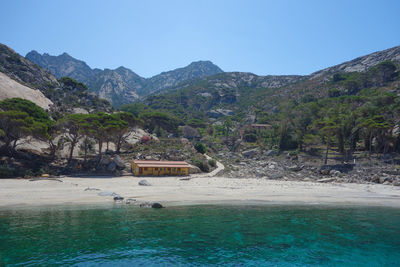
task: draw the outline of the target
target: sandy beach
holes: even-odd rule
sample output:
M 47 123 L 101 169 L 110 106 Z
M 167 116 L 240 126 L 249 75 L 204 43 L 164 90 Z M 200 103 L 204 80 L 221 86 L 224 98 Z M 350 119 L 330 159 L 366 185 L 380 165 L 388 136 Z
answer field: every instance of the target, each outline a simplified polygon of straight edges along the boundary
M 5 208 L 27 206 L 92 204 L 113 203 L 113 196 L 100 196 L 99 192 L 114 192 L 126 198 L 134 198 L 137 202 L 156 201 L 160 202 L 166 206 L 176 205 L 238 203 L 261 203 L 272 204 L 276 203 L 289 204 L 325 204 L 348 205 L 368 205 L 400 207 L 400 187 L 376 184 L 355 184 L 323 183 L 269 180 L 263 179 L 238 179 L 218 177 L 196 177 L 181 181 L 182 177 L 145 177 L 152 186 L 139 186 L 138 183 L 143 177 L 124 176 L 126 177 L 100 177 L 82 178 L 68 177 L 57 179 L 44 179 L 31 181 L 24 179 L 0 179 L 0 207 Z

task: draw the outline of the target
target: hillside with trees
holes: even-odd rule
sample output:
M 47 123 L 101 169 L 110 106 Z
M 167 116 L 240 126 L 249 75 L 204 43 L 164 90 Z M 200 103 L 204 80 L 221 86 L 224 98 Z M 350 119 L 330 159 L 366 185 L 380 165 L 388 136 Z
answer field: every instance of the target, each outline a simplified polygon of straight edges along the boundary
M 399 183 L 400 143 L 400 49 L 396 47 L 378 52 L 305 76 L 259 76 L 249 73 L 222 73 L 183 82 L 151 94 L 141 101 L 122 105 L 119 112 L 108 108 L 106 103 L 94 96 L 91 101 L 86 85 L 67 77 L 62 77 L 46 87 L 41 87 L 42 92 L 53 101 L 56 108 L 45 111 L 27 100 L 9 99 L 0 103 L 2 153 L 12 156 L 27 152 L 17 148 L 32 139 L 47 143 L 47 149 L 40 155 L 48 161 L 47 167 L 58 161 L 59 172 L 73 172 L 78 170 L 106 172 L 112 155 L 128 159 L 172 159 L 187 160 L 204 171 L 212 170 L 212 165 L 201 155 L 206 153 L 226 163 L 225 176 L 267 176 L 273 179 L 297 179 L 301 175 L 322 180 L 324 175 L 335 175 L 332 179 L 350 182 L 378 182 Z M 385 179 L 377 181 L 376 175 L 380 172 L 386 173 Z M 141 136 L 136 135 L 136 141 L 130 140 L 137 130 L 142 132 Z M 85 109 L 81 114 L 74 114 L 74 109 Z M 7 74 L 19 72 L 13 70 Z

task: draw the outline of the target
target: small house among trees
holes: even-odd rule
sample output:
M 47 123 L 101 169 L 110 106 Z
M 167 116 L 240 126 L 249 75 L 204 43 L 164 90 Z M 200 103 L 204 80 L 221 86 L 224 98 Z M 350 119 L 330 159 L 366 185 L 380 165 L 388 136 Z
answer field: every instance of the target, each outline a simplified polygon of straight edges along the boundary
M 189 174 L 189 169 L 190 165 L 184 161 L 162 161 L 140 160 L 133 160 L 131 167 L 133 172 L 135 176 L 161 176 L 165 175 L 180 176 Z

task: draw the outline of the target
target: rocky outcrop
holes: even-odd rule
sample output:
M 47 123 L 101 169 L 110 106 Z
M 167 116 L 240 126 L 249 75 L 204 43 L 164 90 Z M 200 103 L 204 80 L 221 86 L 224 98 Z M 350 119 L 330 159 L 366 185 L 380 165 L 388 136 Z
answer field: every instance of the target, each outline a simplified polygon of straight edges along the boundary
M 257 148 L 255 148 L 250 150 L 244 151 L 243 150 L 242 155 L 249 158 L 253 157 L 259 153 L 259 149 Z
M 234 111 L 233 110 L 223 109 L 214 109 L 216 110 L 211 110 L 206 113 L 210 118 L 219 118 L 225 116 L 230 116 L 234 115 Z
M 112 157 L 108 155 L 102 155 L 102 156 L 99 162 L 97 157 L 90 161 L 92 162 L 91 163 L 96 166 L 96 171 L 100 173 L 112 173 L 116 175 L 121 175 L 121 171 L 125 169 L 126 168 L 125 164 L 122 160 L 118 155 Z
M 311 78 L 317 78 L 321 76 L 333 74 L 339 72 L 361 72 L 366 70 L 384 61 L 391 61 L 400 62 L 400 45 L 392 48 L 372 53 L 338 65 L 331 67 L 315 72 L 311 74 Z
M 6 75 L 0 72 L 0 100 L 11 98 L 20 98 L 29 100 L 33 102 L 42 108 L 48 110 L 53 103 L 52 101 L 44 96 L 43 93 L 38 90 L 33 89 L 23 85 L 10 78 Z

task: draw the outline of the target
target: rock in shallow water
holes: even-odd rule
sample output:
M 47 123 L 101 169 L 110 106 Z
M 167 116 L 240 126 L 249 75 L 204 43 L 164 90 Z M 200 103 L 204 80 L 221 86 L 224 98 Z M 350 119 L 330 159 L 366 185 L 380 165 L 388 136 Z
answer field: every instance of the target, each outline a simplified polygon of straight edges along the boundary
M 158 208 L 163 208 L 162 204 L 161 204 L 157 202 L 154 203 L 150 206 L 153 208 L 160 209 Z

